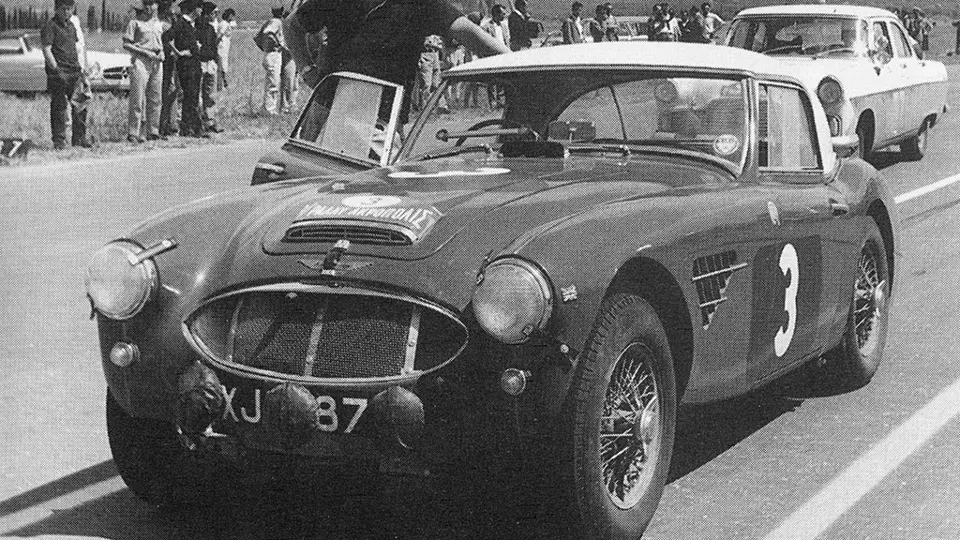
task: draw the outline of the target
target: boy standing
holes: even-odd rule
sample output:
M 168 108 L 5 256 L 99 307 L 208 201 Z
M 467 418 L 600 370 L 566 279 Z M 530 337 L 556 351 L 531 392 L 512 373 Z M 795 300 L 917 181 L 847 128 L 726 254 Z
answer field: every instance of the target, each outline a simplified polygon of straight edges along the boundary
M 160 114 L 162 98 L 163 63 L 164 57 L 162 41 L 163 26 L 158 17 L 157 0 L 142 0 L 142 7 L 139 17 L 131 20 L 123 37 L 123 46 L 131 55 L 130 82 L 128 116 L 128 141 L 135 144 L 141 143 L 145 140 L 141 133 L 141 127 L 145 131 L 147 140 L 160 140 Z

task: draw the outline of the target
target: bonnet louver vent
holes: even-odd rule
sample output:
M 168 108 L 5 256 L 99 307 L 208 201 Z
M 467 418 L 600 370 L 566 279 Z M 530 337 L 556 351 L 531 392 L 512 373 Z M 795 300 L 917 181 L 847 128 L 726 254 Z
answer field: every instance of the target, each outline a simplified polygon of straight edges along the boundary
M 413 238 L 407 234 L 399 227 L 395 229 L 382 226 L 337 223 L 299 224 L 289 228 L 282 241 L 293 243 L 334 243 L 340 240 L 349 240 L 352 244 L 391 246 L 404 246 L 413 244 Z

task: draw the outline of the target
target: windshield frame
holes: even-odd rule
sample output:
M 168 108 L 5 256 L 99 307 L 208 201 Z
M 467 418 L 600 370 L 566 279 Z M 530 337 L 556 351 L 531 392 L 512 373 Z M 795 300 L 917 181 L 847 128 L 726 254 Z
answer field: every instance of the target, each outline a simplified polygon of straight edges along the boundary
M 628 82 L 660 78 L 665 79 L 720 79 L 739 83 L 742 89 L 744 134 L 746 138 L 738 161 L 729 160 L 696 150 L 644 144 L 635 144 L 640 154 L 653 151 L 674 155 L 681 155 L 689 158 L 698 155 L 704 156 L 704 161 L 717 165 L 722 161 L 722 167 L 738 177 L 747 170 L 750 158 L 754 155 L 755 131 L 755 74 L 746 70 L 703 69 L 672 69 L 656 66 L 644 66 L 640 68 L 597 68 L 578 66 L 567 69 L 530 69 L 496 72 L 470 72 L 445 74 L 438 90 L 433 93 L 425 106 L 419 113 L 407 134 L 397 161 L 402 162 L 421 158 L 429 153 L 412 154 L 418 137 L 429 136 L 424 131 L 432 112 L 451 83 L 480 82 L 496 84 L 504 84 L 517 77 L 534 76 L 547 71 L 595 76 L 596 84 L 570 91 L 563 100 L 557 100 L 546 114 L 541 115 L 556 119 L 571 104 L 586 93 Z M 546 130 L 541 131 L 535 126 L 531 126 L 543 139 Z M 503 108 L 503 118 L 507 115 L 510 107 Z
M 854 57 L 861 57 L 868 56 L 869 50 L 869 36 L 863 33 L 863 25 L 867 20 L 862 17 L 848 14 L 826 13 L 769 13 L 767 14 L 757 14 L 735 17 L 731 22 L 724 44 L 729 46 L 746 50 L 751 50 L 732 44 L 736 29 L 739 24 L 761 20 L 786 19 L 821 19 L 846 20 L 854 23 L 856 33 L 855 42 L 859 46 L 854 48 Z M 819 57 L 820 53 L 810 54 L 801 53 L 797 56 L 809 58 Z M 772 54 L 762 51 L 753 51 L 779 58 L 788 56 L 779 54 Z

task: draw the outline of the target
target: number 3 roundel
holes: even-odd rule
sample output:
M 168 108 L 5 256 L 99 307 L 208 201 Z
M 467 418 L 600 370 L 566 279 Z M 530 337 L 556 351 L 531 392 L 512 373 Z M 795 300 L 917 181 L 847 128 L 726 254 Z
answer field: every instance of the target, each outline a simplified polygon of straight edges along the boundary
M 776 354 L 779 358 L 785 354 L 792 340 L 796 328 L 797 316 L 797 296 L 799 288 L 799 260 L 796 250 L 793 245 L 788 243 L 784 245 L 779 261 L 779 266 L 788 282 L 785 292 L 783 309 L 787 314 L 787 320 L 784 326 L 780 327 L 774 338 L 774 349 Z

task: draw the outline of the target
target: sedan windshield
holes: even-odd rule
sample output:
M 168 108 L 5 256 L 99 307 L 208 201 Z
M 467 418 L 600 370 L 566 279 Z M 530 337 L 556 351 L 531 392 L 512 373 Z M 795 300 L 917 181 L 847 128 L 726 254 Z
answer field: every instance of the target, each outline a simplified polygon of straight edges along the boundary
M 722 78 L 666 77 L 659 73 L 643 73 L 566 71 L 473 76 L 447 80 L 435 96 L 405 144 L 405 158 L 424 159 L 467 152 L 493 152 L 499 150 L 505 155 L 519 147 L 534 148 L 531 142 L 544 142 L 532 157 L 549 157 L 566 153 L 625 155 L 647 151 L 703 155 L 737 169 L 741 168 L 747 145 L 747 101 L 744 80 Z
M 858 31 L 866 22 L 860 23 L 854 18 L 807 16 L 780 16 L 751 17 L 735 20 L 730 31 L 729 45 L 770 55 L 858 55 L 866 52 L 865 39 L 866 33 L 865 29 Z

